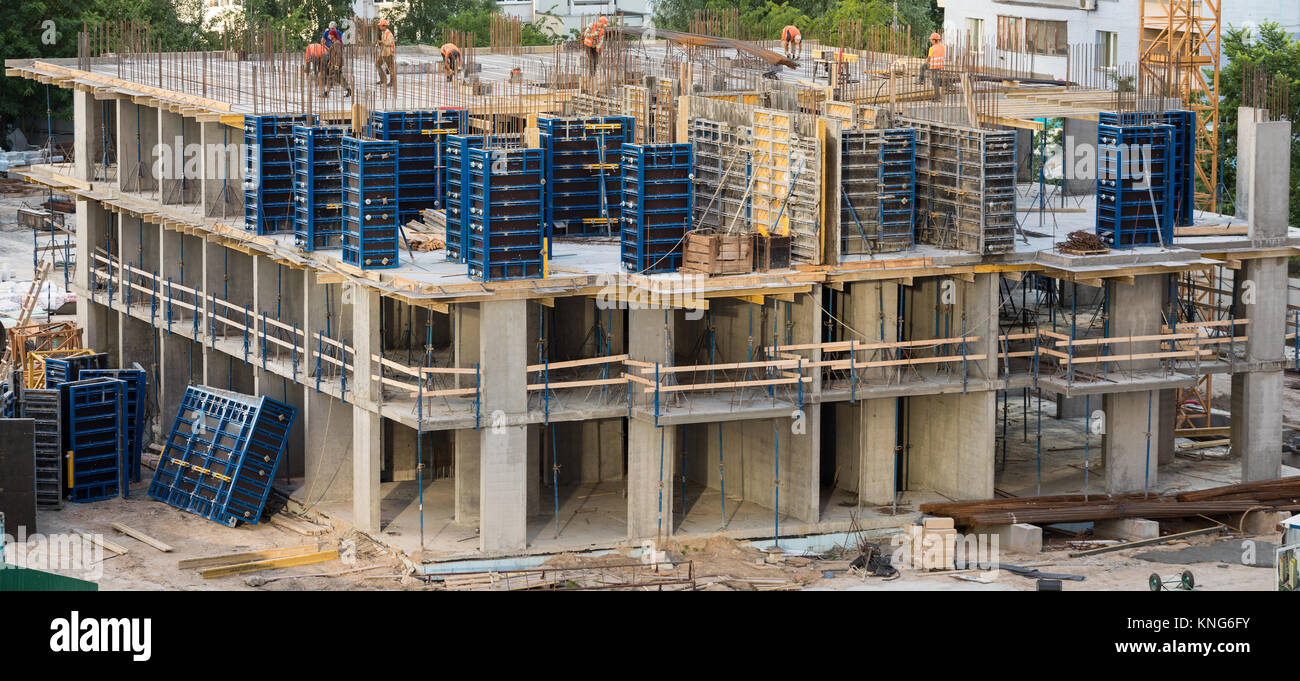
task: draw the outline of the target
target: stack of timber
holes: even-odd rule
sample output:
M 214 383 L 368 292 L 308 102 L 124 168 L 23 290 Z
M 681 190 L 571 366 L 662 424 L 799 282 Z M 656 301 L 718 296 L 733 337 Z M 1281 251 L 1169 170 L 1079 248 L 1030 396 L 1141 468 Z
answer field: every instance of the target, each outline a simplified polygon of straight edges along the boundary
M 954 518 L 955 524 L 963 526 L 1076 522 L 1123 518 L 1140 518 L 1155 519 L 1243 513 L 1249 510 L 1300 511 L 1300 475 L 1268 481 L 1245 483 L 1170 495 L 1135 493 L 1109 495 L 1101 494 L 1084 496 L 1079 494 L 1029 497 L 1002 498 L 972 501 L 921 504 L 921 513 Z

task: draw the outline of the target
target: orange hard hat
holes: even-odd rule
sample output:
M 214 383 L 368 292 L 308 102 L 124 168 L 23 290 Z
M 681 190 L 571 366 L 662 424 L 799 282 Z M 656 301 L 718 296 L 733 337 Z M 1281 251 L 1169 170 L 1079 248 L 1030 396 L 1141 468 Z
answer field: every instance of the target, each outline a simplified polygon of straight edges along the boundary
M 389 25 L 389 23 L 387 19 L 380 19 L 378 23 L 379 27 L 385 27 Z
M 598 20 L 601 25 L 607 25 L 608 21 L 606 17 L 602 16 Z
M 930 41 L 942 40 L 943 36 L 937 32 L 933 32 L 930 36 Z

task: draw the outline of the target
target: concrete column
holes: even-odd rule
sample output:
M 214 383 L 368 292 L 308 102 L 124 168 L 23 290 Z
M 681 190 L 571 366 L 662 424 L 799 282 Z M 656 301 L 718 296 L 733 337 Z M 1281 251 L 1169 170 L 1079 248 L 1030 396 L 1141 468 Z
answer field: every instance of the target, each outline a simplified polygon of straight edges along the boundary
M 1254 125 L 1255 142 L 1250 156 L 1239 155 L 1238 168 L 1245 160 L 1252 167 L 1249 192 L 1251 197 L 1246 211 L 1251 240 L 1282 238 L 1286 236 L 1289 221 L 1290 163 L 1292 123 L 1288 121 L 1260 122 Z
M 493 341 L 480 344 L 481 383 L 483 411 L 487 416 L 488 426 L 480 432 L 481 457 L 480 480 L 480 549 L 485 552 L 516 551 L 526 548 L 528 426 L 520 424 L 527 412 L 526 371 L 529 345 L 526 332 L 527 302 L 522 300 L 485 302 L 480 304 L 482 329 Z
M 160 153 L 170 155 L 156 166 L 162 176 L 157 178 L 161 189 L 160 202 L 164 205 L 183 203 L 182 179 L 185 166 L 184 151 L 184 117 L 161 108 L 157 110 Z
M 1159 391 L 1134 392 L 1105 394 L 1103 398 L 1103 407 L 1105 411 L 1105 433 L 1103 437 L 1105 464 L 1106 492 L 1111 493 L 1139 492 L 1155 488 L 1159 458 L 1159 447 L 1155 439 L 1159 431 Z
M 304 459 L 304 483 L 300 490 L 301 500 L 306 503 L 351 501 L 353 491 L 353 412 L 354 408 L 327 394 L 309 389 L 305 391 L 305 408 L 302 415 L 305 428 Z
M 541 453 L 541 437 L 544 432 L 540 424 L 531 424 L 526 427 L 526 466 L 527 488 L 526 494 L 527 516 L 534 516 L 541 513 L 541 484 L 542 474 Z M 546 483 L 550 484 L 551 478 L 548 474 Z
M 1241 272 L 1243 291 L 1238 297 L 1238 318 L 1249 318 L 1245 371 L 1232 374 L 1231 435 L 1233 451 L 1242 456 L 1242 480 L 1249 481 L 1274 479 L 1281 475 L 1283 400 L 1282 401 L 1284 341 L 1287 287 L 1286 258 L 1263 258 L 1244 261 Z M 1253 285 L 1253 301 L 1244 288 L 1248 282 Z M 1267 211 L 1264 205 L 1253 209 L 1258 215 Z
M 102 122 L 101 106 L 94 98 L 92 92 L 74 89 L 73 94 L 74 116 L 74 172 L 77 179 L 88 182 L 94 180 L 94 168 L 100 154 L 102 142 L 101 126 Z
M 1084 119 L 1066 118 L 1063 122 L 1063 134 L 1065 135 L 1064 150 L 1068 152 L 1063 157 L 1064 163 L 1064 191 L 1067 196 L 1088 195 L 1096 193 L 1096 177 L 1076 177 L 1074 171 L 1075 163 L 1080 152 L 1078 150 L 1086 146 L 1095 148 L 1098 141 L 1098 122 Z
M 475 523 L 479 520 L 480 502 L 480 460 L 481 452 L 480 431 L 469 428 L 456 430 L 454 437 L 455 456 L 454 469 L 455 503 L 455 522 L 466 524 Z M 480 313 L 478 304 L 460 304 L 452 309 L 454 333 L 454 349 L 456 366 L 466 368 L 475 367 L 479 361 L 479 339 Z M 474 387 L 474 375 L 457 375 L 458 388 Z
M 1177 389 L 1165 389 L 1158 392 L 1159 406 L 1158 420 L 1155 440 L 1158 452 L 1158 465 L 1165 465 L 1173 462 L 1175 458 L 1175 432 L 1177 421 Z
M 220 123 L 201 123 L 200 132 L 204 157 L 202 165 L 201 192 L 204 216 L 225 218 L 242 214 L 242 161 L 239 152 L 242 135 L 239 131 Z
M 980 499 L 993 497 L 996 429 L 996 391 L 981 391 L 963 395 L 959 393 L 909 397 L 906 418 L 908 433 L 909 488 L 933 490 L 954 499 Z
M 1238 129 L 1237 146 L 1238 154 L 1236 191 L 1235 195 L 1236 217 L 1249 220 L 1251 199 L 1253 188 L 1254 164 L 1250 161 L 1256 157 L 1256 129 L 1259 123 L 1266 121 L 1268 112 L 1266 110 L 1247 107 L 1238 107 Z
M 385 425 L 387 430 L 385 435 L 391 457 L 390 480 L 394 482 L 413 481 L 417 479 L 417 465 L 418 461 L 417 442 L 418 434 L 416 430 L 395 421 L 385 420 Z
M 672 427 L 656 428 L 652 421 L 635 418 L 628 422 L 628 476 L 627 488 L 628 510 L 628 538 L 635 539 L 672 535 L 673 530 L 672 515 L 673 471 L 677 456 L 677 429 Z M 672 365 L 677 315 L 675 311 L 633 309 L 626 312 L 629 316 L 629 357 L 639 361 Z M 641 406 L 647 404 L 645 394 L 633 392 Z
M 380 296 L 377 290 L 355 285 L 351 298 L 352 328 L 356 330 L 352 341 L 355 353 L 353 358 L 354 374 L 349 385 L 351 390 L 353 441 L 353 521 L 357 528 L 366 531 L 377 531 L 381 528 L 380 505 L 380 474 L 383 455 L 381 417 L 369 409 L 375 406 L 377 384 L 371 377 L 377 373 L 372 355 L 378 353 Z
M 896 488 L 896 476 L 897 412 L 901 407 L 897 398 L 879 398 L 859 401 L 854 410 L 858 419 L 855 430 L 860 463 L 856 469 L 857 477 L 855 481 L 860 505 L 885 505 L 893 502 Z
M 108 327 L 106 320 L 107 308 L 92 302 L 89 298 L 92 283 L 91 270 L 98 264 L 93 259 L 93 248 L 105 244 L 106 212 L 98 202 L 78 200 L 76 216 L 77 237 L 75 243 L 76 266 L 73 276 L 73 284 L 78 289 L 77 324 L 83 331 L 83 342 L 86 347 L 102 351 L 110 346 L 117 347 L 117 338 L 107 338 Z M 58 271 L 51 271 L 52 280 Z

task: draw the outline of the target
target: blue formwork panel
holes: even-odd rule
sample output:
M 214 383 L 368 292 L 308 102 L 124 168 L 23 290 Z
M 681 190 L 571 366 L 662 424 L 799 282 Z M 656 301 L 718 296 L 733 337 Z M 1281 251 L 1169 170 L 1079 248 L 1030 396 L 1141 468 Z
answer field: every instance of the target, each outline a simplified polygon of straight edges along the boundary
M 134 364 L 132 369 L 83 369 L 80 373 L 80 379 L 109 378 L 123 381 L 126 390 L 125 411 L 127 434 L 127 468 L 131 482 L 141 482 L 141 464 L 145 419 L 145 409 L 148 397 L 146 372 L 138 364 Z
M 469 194 L 465 187 L 469 176 L 469 160 L 468 149 L 483 146 L 483 136 L 451 135 L 446 138 L 446 156 L 447 174 L 444 189 L 444 201 L 446 216 L 446 241 L 447 259 L 465 263 L 464 243 L 468 240 L 468 216 Z
M 44 362 L 45 376 L 45 384 L 47 388 L 54 388 L 63 383 L 80 380 L 82 371 L 96 369 L 104 369 L 107 365 L 107 356 L 104 352 L 76 357 L 46 358 Z
M 1173 127 L 1165 124 L 1121 125 L 1098 124 L 1097 199 L 1096 233 L 1111 248 L 1172 244 L 1174 199 L 1172 165 Z
M 544 153 L 544 165 L 546 181 L 545 204 L 545 225 L 547 237 L 603 234 L 617 232 L 623 193 L 620 164 L 622 145 L 634 142 L 634 118 L 621 116 L 585 118 L 538 118 L 539 140 Z
M 123 381 L 107 378 L 95 378 L 64 383 L 59 386 L 62 415 L 62 438 L 65 457 L 64 488 L 67 498 L 74 502 L 90 502 L 114 497 L 125 491 L 122 478 L 126 467 L 128 452 L 126 418 L 126 386 Z
M 374 137 L 381 140 L 399 142 L 399 218 L 402 223 L 421 219 L 421 212 L 428 208 L 443 208 L 447 175 L 447 149 L 446 138 L 450 135 L 462 135 L 468 132 L 468 110 L 461 108 L 441 108 L 433 110 L 413 111 L 382 111 L 371 113 L 370 127 Z
M 346 126 L 295 126 L 293 144 L 294 241 L 301 250 L 308 251 L 341 247 L 343 228 L 343 183 L 341 165 L 341 140 L 348 130 Z
M 1173 140 L 1171 150 L 1171 180 L 1173 188 L 1173 226 L 1191 226 L 1194 222 L 1196 163 L 1195 149 L 1197 116 L 1193 110 L 1174 110 L 1159 112 L 1100 112 L 1099 124 L 1116 126 L 1171 125 Z
M 178 508 L 231 527 L 241 522 L 258 524 L 297 414 L 294 407 L 266 397 L 258 397 L 201 386 L 190 386 L 185 390 L 174 424 L 164 445 L 156 472 L 147 492 L 150 497 Z
M 398 211 L 399 193 L 398 176 L 399 151 L 397 142 L 372 140 L 346 136 L 342 140 L 342 161 L 344 188 L 344 227 L 342 261 L 364 269 L 394 268 L 398 266 L 399 215 Z
M 472 278 L 488 281 L 542 277 L 543 271 L 542 177 L 543 153 L 540 149 L 471 148 L 469 152 L 468 175 L 468 230 L 465 246 L 468 273 Z
M 624 200 L 621 213 L 621 261 L 626 270 L 638 273 L 674 271 L 681 266 L 684 238 L 692 216 L 693 192 L 690 175 L 693 160 L 691 144 L 655 144 L 645 145 L 631 143 L 622 145 L 621 163 L 623 174 Z
M 846 130 L 841 136 L 841 179 L 840 224 L 841 253 L 875 253 L 905 250 L 913 245 L 913 226 L 915 219 L 916 170 L 916 131 L 912 129 L 881 129 L 877 130 Z
M 315 125 L 315 115 L 301 114 L 297 115 L 246 115 L 244 121 L 244 142 L 245 146 L 243 191 L 244 201 L 245 229 L 260 234 L 291 232 L 294 228 L 293 165 L 293 143 L 294 127 L 302 125 Z

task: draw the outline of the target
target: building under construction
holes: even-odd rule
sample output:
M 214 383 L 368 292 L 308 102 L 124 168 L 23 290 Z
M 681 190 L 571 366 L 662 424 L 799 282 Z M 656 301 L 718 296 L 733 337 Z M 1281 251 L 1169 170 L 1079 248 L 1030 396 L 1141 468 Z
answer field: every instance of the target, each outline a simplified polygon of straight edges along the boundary
M 521 47 L 516 23 L 495 21 L 490 48 L 465 49 L 464 67 L 449 78 L 436 47 L 399 46 L 394 86 L 374 84 L 375 40 L 361 30 L 337 73 L 304 71 L 300 44 L 252 29 L 210 52 L 159 53 L 143 28 L 116 24 L 88 28 L 77 59 L 10 59 L 5 74 L 73 90 L 76 160 L 10 171 L 76 198 L 76 307 L 86 346 L 109 355 L 109 365 L 146 369 L 154 440 L 165 439 L 189 387 L 271 397 L 298 410 L 275 484 L 303 504 L 428 556 L 478 554 L 546 552 L 674 535 L 778 536 L 910 523 L 920 502 L 991 499 L 1006 456 L 1007 414 L 1087 414 L 1093 444 L 1081 473 L 1095 493 L 1153 490 L 1179 436 L 1228 435 L 1246 481 L 1278 478 L 1282 463 L 1282 376 L 1296 332 L 1287 309 L 1287 257 L 1300 254 L 1300 234 L 1287 227 L 1291 124 L 1266 107 L 1279 92 L 1264 82 L 1241 115 L 1235 217 L 1196 206 L 1195 113 L 1165 89 L 1084 69 L 1061 82 L 962 36 L 948 35 L 946 68 L 918 84 L 924 44 L 903 30 L 843 26 L 838 40 L 806 41 L 800 62 L 785 60 L 776 41 L 744 41 L 734 17 L 702 15 L 690 34 L 622 28 L 615 17 L 597 64 L 575 46 Z M 1096 147 L 1096 180 L 1047 182 L 1041 151 L 1051 119 L 1066 119 L 1065 133 Z M 1212 419 L 1207 382 L 1232 381 L 1230 427 Z

